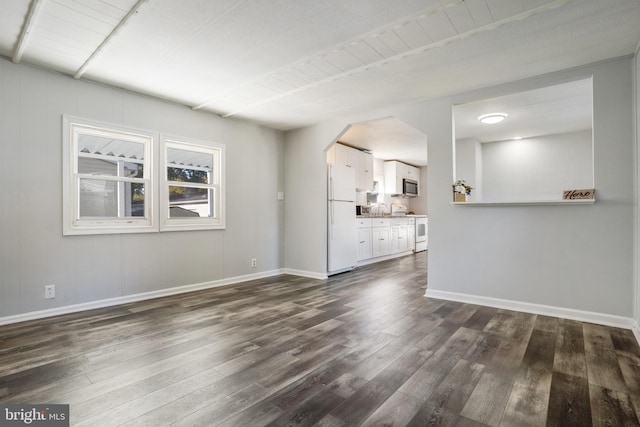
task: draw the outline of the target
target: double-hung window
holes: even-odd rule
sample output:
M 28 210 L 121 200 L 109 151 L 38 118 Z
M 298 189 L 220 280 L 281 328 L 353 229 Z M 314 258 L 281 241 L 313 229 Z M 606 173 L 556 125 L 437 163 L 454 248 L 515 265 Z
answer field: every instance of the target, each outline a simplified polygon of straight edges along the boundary
M 110 125 L 106 126 L 102 124 L 64 116 L 63 120 L 65 177 L 63 185 L 64 203 L 64 220 L 63 231 L 64 235 L 81 234 L 144 232 L 157 231 L 157 225 L 153 218 L 154 189 L 153 182 L 153 150 L 156 139 L 154 134 Z
M 224 189 L 222 183 L 224 172 L 224 145 L 164 136 L 161 139 L 162 143 L 161 168 L 161 196 L 160 231 L 179 230 L 217 229 L 225 227 L 224 208 Z
M 167 136 L 145 131 L 65 116 L 63 120 L 63 203 L 63 235 L 121 233 L 220 229 L 225 228 L 224 145 L 206 141 L 198 141 Z

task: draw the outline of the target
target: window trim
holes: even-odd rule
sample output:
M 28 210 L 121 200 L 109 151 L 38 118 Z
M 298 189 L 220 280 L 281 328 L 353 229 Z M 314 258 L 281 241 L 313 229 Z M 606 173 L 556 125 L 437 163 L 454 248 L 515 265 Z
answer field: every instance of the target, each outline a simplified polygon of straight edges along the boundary
M 156 188 L 157 178 L 154 158 L 157 150 L 158 138 L 158 133 L 108 123 L 71 116 L 63 114 L 63 235 L 112 234 L 158 232 L 156 200 Z M 101 136 L 113 136 L 123 140 L 144 144 L 144 174 L 142 179 L 134 179 L 126 177 L 94 176 L 87 174 L 78 173 L 78 134 L 85 133 Z M 143 218 L 133 217 L 109 218 L 80 218 L 79 211 L 79 184 L 81 179 L 94 179 L 108 181 L 145 183 L 145 214 Z
M 159 183 L 158 187 L 160 206 L 159 212 L 160 220 L 160 232 L 170 231 L 205 230 L 226 229 L 226 193 L 225 148 L 224 144 L 207 141 L 161 134 L 160 139 Z M 212 154 L 214 163 L 211 184 L 185 183 L 180 183 L 168 180 L 167 173 L 168 164 L 167 153 L 170 148 L 174 149 Z M 169 188 L 173 185 L 200 188 L 212 188 L 214 193 L 214 217 L 169 217 Z

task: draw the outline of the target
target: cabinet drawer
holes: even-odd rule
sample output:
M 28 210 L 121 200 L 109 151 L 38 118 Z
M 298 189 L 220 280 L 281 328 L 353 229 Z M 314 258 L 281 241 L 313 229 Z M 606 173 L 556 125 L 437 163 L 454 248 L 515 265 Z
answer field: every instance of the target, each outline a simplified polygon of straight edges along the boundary
M 391 226 L 399 226 L 410 225 L 414 225 L 414 219 L 412 218 L 392 218 L 391 221 Z
M 391 219 L 389 218 L 371 218 L 372 222 L 371 226 L 374 227 L 390 227 L 391 223 Z
M 371 218 L 356 218 L 356 228 L 370 228 L 371 226 Z

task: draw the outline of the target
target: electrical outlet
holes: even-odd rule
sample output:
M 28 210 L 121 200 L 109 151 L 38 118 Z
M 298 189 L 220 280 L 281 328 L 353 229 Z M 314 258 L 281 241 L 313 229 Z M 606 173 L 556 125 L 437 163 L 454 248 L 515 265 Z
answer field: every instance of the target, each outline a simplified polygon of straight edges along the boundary
M 55 285 L 46 285 L 44 288 L 44 295 L 45 299 L 51 299 L 55 298 Z
M 256 268 L 257 266 L 257 259 L 255 258 L 254 257 L 251 261 L 251 266 L 252 268 Z

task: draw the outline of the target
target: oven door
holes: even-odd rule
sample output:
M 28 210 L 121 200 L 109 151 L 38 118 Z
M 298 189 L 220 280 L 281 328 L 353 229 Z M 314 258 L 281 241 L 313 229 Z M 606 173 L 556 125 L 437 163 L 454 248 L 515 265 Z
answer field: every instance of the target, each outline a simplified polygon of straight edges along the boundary
M 425 217 L 417 217 L 415 220 L 415 240 L 416 244 L 415 251 L 416 252 L 427 250 L 428 230 L 428 219 Z

